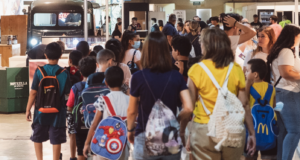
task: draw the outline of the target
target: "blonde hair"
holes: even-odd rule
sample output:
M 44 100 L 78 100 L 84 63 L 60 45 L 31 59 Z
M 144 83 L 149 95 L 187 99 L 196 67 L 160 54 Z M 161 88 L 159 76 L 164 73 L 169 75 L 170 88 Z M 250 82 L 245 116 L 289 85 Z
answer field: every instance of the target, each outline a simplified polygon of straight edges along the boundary
M 274 28 L 268 27 L 263 27 L 259 29 L 258 29 L 257 33 L 262 32 L 263 32 L 267 35 L 269 39 L 268 47 L 269 53 L 271 49 L 276 41 L 276 38 L 275 33 L 273 29 Z M 262 47 L 261 47 L 257 45 L 257 49 L 255 50 L 254 51 L 252 57 L 253 58 L 257 53 L 262 51 Z M 268 52 L 267 54 L 269 54 Z
M 199 33 L 201 28 L 198 21 L 193 20 L 190 24 L 189 26 L 190 30 L 190 33 L 194 36 L 199 34 L 197 33 Z

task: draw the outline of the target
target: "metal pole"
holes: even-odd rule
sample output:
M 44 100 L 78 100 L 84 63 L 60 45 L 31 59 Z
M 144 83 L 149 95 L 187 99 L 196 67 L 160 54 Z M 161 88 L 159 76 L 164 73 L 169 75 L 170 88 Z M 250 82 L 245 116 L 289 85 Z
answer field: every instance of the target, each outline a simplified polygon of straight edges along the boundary
M 84 38 L 86 42 L 88 39 L 88 30 L 87 25 L 88 27 L 87 22 L 87 7 L 88 9 L 87 4 L 87 0 L 84 0 Z
M 298 6 L 298 0 L 295 0 L 295 23 L 298 27 L 299 23 L 299 19 Z M 298 54 L 295 55 L 299 58 L 299 47 L 300 46 L 296 46 L 295 49 L 296 53 L 298 53 Z
M 109 13 L 108 0 L 104 1 L 106 2 L 106 41 L 108 41 L 109 37 L 109 33 L 110 35 L 109 30 Z
M 121 33 L 123 34 L 125 28 L 124 25 L 125 27 L 124 20 L 124 0 L 121 0 L 122 8 L 122 29 Z

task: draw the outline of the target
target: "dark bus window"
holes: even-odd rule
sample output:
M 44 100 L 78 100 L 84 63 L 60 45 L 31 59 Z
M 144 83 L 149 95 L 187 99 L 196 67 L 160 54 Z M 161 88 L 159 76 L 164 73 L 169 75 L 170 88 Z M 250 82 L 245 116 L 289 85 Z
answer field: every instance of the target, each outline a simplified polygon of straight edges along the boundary
M 56 26 L 56 17 L 57 17 L 55 13 L 35 13 L 34 16 L 34 26 Z
M 58 25 L 61 26 L 72 26 L 76 27 L 81 25 L 82 19 L 82 17 L 80 13 L 61 13 L 59 14 Z

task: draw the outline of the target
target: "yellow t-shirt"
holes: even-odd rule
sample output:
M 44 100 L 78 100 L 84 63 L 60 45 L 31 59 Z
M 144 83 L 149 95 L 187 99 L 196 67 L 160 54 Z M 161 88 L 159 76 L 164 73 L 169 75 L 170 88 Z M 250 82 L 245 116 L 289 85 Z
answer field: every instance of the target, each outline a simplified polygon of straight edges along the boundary
M 218 95 L 218 91 L 217 89 L 207 74 L 199 64 L 194 64 L 190 69 L 188 73 L 189 78 L 193 81 L 198 91 L 198 93 L 202 98 L 207 109 L 212 112 Z M 237 95 L 239 90 L 240 90 L 245 88 L 245 79 L 244 74 L 240 66 L 236 63 L 235 62 L 232 70 L 229 76 L 228 87 L 229 91 Z M 205 64 L 212 73 L 216 80 L 220 85 L 222 87 L 225 80 L 225 79 L 229 66 L 222 68 L 216 68 L 214 62 L 210 60 L 203 60 L 202 62 Z M 194 110 L 195 118 L 194 117 L 194 122 L 205 124 L 209 123 L 209 117 L 204 110 L 204 109 L 201 103 L 198 98 L 196 105 L 196 106 Z

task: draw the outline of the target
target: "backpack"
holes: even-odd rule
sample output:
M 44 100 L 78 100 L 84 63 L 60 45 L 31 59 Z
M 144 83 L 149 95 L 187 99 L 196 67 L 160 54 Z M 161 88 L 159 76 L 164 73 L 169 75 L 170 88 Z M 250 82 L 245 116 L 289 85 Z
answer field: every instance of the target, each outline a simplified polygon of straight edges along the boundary
M 162 93 L 161 99 L 157 99 L 153 93 L 149 85 L 143 72 L 142 72 L 146 83 L 155 101 L 156 101 L 153 106 L 146 125 L 145 132 L 145 139 L 146 137 L 145 143 L 146 149 L 149 156 L 165 156 L 177 154 L 181 151 L 182 145 L 182 141 L 179 134 L 179 130 L 180 126 L 176 118 L 171 109 L 164 104 L 161 100 L 163 96 L 167 86 L 171 79 L 172 72 Z
M 81 74 L 78 69 L 75 74 L 72 74 L 70 71 L 70 67 L 66 67 L 68 68 L 64 68 L 69 71 L 70 75 L 70 79 L 71 83 L 72 86 L 81 81 L 80 78 L 81 78 Z
M 91 85 L 84 89 L 81 94 L 82 100 L 82 110 L 84 117 L 84 123 L 87 128 L 90 128 L 96 112 L 96 107 L 95 109 L 94 103 L 98 98 L 98 97 L 106 95 L 111 92 L 110 91 L 105 84 L 100 84 L 102 85 Z
M 139 69 L 134 61 L 134 57 L 137 51 L 138 50 L 135 50 L 131 61 L 130 60 L 127 64 L 131 72 L 131 74 L 135 73 L 135 72 L 139 71 Z
M 72 113 L 74 121 L 74 124 L 76 131 L 83 129 L 88 129 L 85 126 L 84 122 L 84 118 L 82 108 L 82 99 L 81 94 L 85 86 L 85 84 L 84 82 L 80 82 L 73 85 L 77 88 L 77 92 L 75 94 L 75 99 L 74 106 Z
M 255 132 L 256 134 L 256 149 L 262 151 L 268 150 L 272 149 L 276 147 L 276 137 L 275 133 L 278 133 L 278 128 L 277 123 L 275 119 L 275 113 L 273 109 L 270 105 L 270 101 L 273 91 L 273 86 L 269 84 L 267 91 L 265 95 L 264 99 L 261 99 L 261 95 L 255 90 L 253 86 L 250 89 L 250 93 L 254 98 L 256 100 L 253 107 L 252 107 L 251 111 L 253 119 Z
M 36 109 L 41 112 L 44 113 L 58 113 L 62 107 L 61 104 L 61 98 L 60 93 L 59 82 L 57 78 L 58 75 L 64 71 L 66 71 L 62 68 L 58 69 L 54 76 L 49 76 L 46 72 L 44 68 L 40 66 L 38 66 L 38 68 L 40 71 L 43 77 L 40 81 L 40 82 L 37 94 L 36 103 Z
M 221 146 L 228 147 L 242 147 L 242 143 L 244 135 L 243 136 L 244 128 L 244 123 L 245 111 L 242 104 L 235 94 L 230 92 L 227 87 L 229 76 L 234 64 L 230 63 L 228 71 L 222 89 L 216 80 L 213 75 L 203 62 L 197 64 L 199 64 L 209 76 L 215 86 L 218 90 L 218 94 L 214 109 L 212 113 L 207 109 L 200 95 L 199 96 L 200 101 L 202 104 L 206 114 L 210 116 L 210 119 L 208 123 L 208 136 L 210 136 L 215 143 L 219 143 L 215 147 L 216 150 L 219 151 L 221 150 Z
M 97 128 L 93 137 L 91 145 L 91 149 L 95 154 L 100 155 L 100 156 L 111 160 L 115 160 L 119 159 L 127 143 L 127 130 L 126 125 L 124 121 L 127 117 L 117 117 L 117 116 L 113 107 L 108 97 L 104 96 L 103 97 L 105 104 L 112 116 L 102 120 L 99 124 Z

